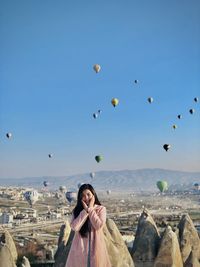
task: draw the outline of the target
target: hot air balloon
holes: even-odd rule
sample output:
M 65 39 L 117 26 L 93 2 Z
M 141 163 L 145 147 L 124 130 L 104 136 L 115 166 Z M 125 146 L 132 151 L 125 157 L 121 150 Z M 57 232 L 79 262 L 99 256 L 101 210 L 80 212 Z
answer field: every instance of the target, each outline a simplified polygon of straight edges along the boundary
M 12 133 L 7 133 L 6 136 L 9 140 L 12 136 Z
M 112 105 L 115 107 L 119 104 L 119 100 L 117 98 L 113 98 L 111 101 Z
M 96 64 L 93 66 L 94 71 L 97 73 L 100 71 L 101 67 L 100 65 Z
M 194 100 L 196 102 L 198 102 L 198 97 L 195 97 Z
M 78 185 L 78 189 L 85 183 L 78 183 L 77 187 Z
M 48 157 L 51 158 L 53 157 L 53 154 L 48 154 Z
M 149 103 L 152 103 L 153 101 L 153 99 L 154 98 L 150 97 L 147 99 Z
M 66 186 L 60 186 L 59 189 L 61 193 L 64 193 L 66 190 Z
M 93 113 L 93 116 L 95 119 L 98 118 L 98 114 L 97 113 Z
M 136 84 L 139 82 L 137 79 L 133 82 Z
M 190 114 L 194 114 L 195 110 L 193 109 L 191 109 L 189 110 Z
M 49 182 L 48 181 L 44 181 L 43 184 L 46 188 L 49 184 Z
M 102 110 L 98 110 L 98 114 L 101 114 L 102 112 Z
M 164 144 L 163 147 L 167 152 L 171 146 L 170 144 Z
M 24 196 L 27 201 L 31 206 L 37 202 L 39 197 L 39 195 L 37 191 L 35 190 L 28 190 L 30 191 L 26 191 L 24 194 Z
M 103 156 L 99 155 L 95 156 L 95 159 L 97 162 L 98 163 L 103 160 Z
M 158 188 L 160 191 L 161 192 L 163 192 L 167 190 L 168 188 L 168 183 L 165 181 L 158 181 L 156 184 Z
M 200 190 L 200 186 L 199 183 L 195 183 L 194 186 L 194 190 L 200 191 L 198 190 Z
M 77 194 L 75 190 L 71 190 L 67 192 L 66 193 L 66 198 L 70 203 L 71 205 L 71 203 L 76 201 L 77 197 Z
M 173 127 L 173 129 L 177 129 L 177 125 L 175 124 L 171 127 Z
M 95 177 L 95 173 L 93 172 L 91 172 L 90 175 L 91 178 L 94 178 Z
M 111 194 L 111 190 L 108 190 L 106 191 L 107 195 Z
M 177 117 L 179 118 L 177 119 L 181 119 L 182 117 L 182 115 L 180 113 Z

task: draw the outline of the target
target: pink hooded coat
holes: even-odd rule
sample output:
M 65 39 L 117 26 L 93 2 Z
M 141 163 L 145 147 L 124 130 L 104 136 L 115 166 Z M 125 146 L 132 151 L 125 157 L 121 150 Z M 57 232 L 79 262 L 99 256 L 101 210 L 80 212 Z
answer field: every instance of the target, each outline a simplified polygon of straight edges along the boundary
M 88 257 L 88 251 L 89 237 L 82 237 L 79 232 L 82 226 L 89 216 L 91 224 L 91 232 L 90 255 L 90 267 L 111 267 L 111 265 L 105 243 L 104 239 L 104 235 L 102 229 L 106 221 L 106 207 L 99 205 L 94 205 L 94 208 L 88 208 L 88 214 L 84 209 L 80 212 L 79 216 L 75 219 L 73 218 L 70 224 L 71 228 L 75 231 L 75 233 L 70 250 L 65 267 L 87 267 Z

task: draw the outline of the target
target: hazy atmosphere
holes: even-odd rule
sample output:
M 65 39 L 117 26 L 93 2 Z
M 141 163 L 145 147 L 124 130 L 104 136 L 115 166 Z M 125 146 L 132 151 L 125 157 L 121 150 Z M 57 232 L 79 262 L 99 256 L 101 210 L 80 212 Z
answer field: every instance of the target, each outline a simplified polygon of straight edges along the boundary
M 41 176 L 70 175 L 94 171 L 157 168 L 185 171 L 200 171 L 200 103 L 194 101 L 194 97 L 200 97 L 200 4 L 198 0 L 184 1 L 74 1 L 54 0 L 42 1 L 12 1 L 2 0 L 0 4 L 0 34 L 1 38 L 0 63 L 0 178 L 7 178 Z M 93 67 L 95 63 L 101 66 L 100 73 L 95 73 Z M 112 98 L 118 98 L 119 104 L 114 108 L 111 103 Z M 95 160 L 95 155 L 102 155 L 103 159 L 99 164 Z M 163 148 L 163 144 L 170 144 L 171 148 L 166 152 Z M 101 109 L 97 119 L 92 115 Z M 6 137 L 6 133 L 12 133 L 11 139 Z M 152 104 L 147 101 L 149 97 L 153 98 Z M 194 113 L 190 115 L 189 109 L 195 109 Z M 176 118 L 179 114 L 183 115 L 181 119 Z M 177 129 L 173 129 L 173 125 L 177 125 Z

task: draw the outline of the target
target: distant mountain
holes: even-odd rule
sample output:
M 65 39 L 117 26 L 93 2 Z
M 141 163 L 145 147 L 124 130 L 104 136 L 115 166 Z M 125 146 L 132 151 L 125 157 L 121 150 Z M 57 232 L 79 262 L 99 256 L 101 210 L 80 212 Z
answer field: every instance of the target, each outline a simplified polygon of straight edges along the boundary
M 152 191 L 156 190 L 156 182 L 159 180 L 166 180 L 170 186 L 177 186 L 177 185 L 182 187 L 194 184 L 194 183 L 199 182 L 200 184 L 200 172 L 189 172 L 177 171 L 162 169 L 139 169 L 137 170 L 131 170 L 109 171 L 100 171 L 95 173 L 95 177 L 91 180 L 89 173 L 58 177 L 32 177 L 22 178 L 4 179 L 0 179 L 0 186 L 18 186 L 39 188 L 43 188 L 43 181 L 46 180 L 50 183 L 49 188 L 52 189 L 57 189 L 60 185 L 64 185 L 68 188 L 77 188 L 77 183 L 92 183 L 95 189 L 100 190 L 105 190 L 109 189 L 115 191 L 139 191 L 137 190 Z

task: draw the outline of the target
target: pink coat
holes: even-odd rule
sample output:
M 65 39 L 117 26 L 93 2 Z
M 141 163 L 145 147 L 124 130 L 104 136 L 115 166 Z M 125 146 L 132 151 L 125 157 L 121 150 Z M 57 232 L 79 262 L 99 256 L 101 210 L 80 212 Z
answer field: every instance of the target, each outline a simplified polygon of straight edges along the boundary
M 90 253 L 91 257 L 90 258 L 90 267 L 111 267 L 111 265 L 105 243 L 104 239 L 104 235 L 102 229 L 106 221 L 106 209 L 104 206 L 96 205 L 92 208 L 88 208 L 88 214 L 84 209 L 80 212 L 79 216 L 75 219 L 73 218 L 70 224 L 71 228 L 75 231 L 75 233 L 70 250 L 65 267 L 87 267 L 88 255 L 88 243 L 89 237 L 82 237 L 79 232 L 82 226 L 89 216 L 91 224 L 91 242 L 90 249 L 91 247 Z

